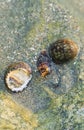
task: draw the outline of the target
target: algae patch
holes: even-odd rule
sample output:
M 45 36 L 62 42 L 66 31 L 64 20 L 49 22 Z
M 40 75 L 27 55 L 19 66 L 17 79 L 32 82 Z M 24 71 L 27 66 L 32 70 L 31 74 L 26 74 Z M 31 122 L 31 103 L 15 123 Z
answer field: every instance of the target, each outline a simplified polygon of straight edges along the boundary
M 5 94 L 1 93 L 0 96 L 0 107 L 1 105 L 0 110 L 0 129 L 2 130 L 6 129 L 7 130 L 12 130 L 16 129 L 19 130 L 17 129 L 23 130 L 23 129 L 25 130 L 30 129 L 28 130 L 33 130 L 34 128 L 38 126 L 37 115 L 33 114 L 33 112 L 27 109 L 26 109 L 23 107 L 19 105 L 15 102 L 13 101 L 11 97 Z
M 51 104 L 48 109 L 47 109 L 43 111 L 39 111 L 38 114 L 38 118 L 39 126 L 37 130 L 45 129 L 46 130 L 50 129 L 54 130 L 58 130 L 58 129 L 62 130 L 67 129 L 65 130 L 69 129 L 80 130 L 78 129 L 83 130 L 84 126 L 84 90 L 82 86 L 80 89 L 77 87 L 76 86 L 70 90 L 67 94 L 62 94 L 58 95 L 54 92 L 52 92 L 52 91 L 49 87 L 45 86 L 44 85 L 44 90 L 48 93 L 51 98 Z M 80 90 L 81 88 L 81 92 Z

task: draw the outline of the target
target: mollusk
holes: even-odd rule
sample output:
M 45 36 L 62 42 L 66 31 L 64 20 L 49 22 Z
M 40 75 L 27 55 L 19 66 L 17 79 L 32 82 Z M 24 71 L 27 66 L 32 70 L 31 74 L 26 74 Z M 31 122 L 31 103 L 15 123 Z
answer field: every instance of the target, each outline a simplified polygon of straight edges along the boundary
M 50 58 L 47 53 L 46 50 L 43 50 L 40 54 L 37 60 L 37 67 L 42 77 L 44 77 L 50 73 L 51 71 L 51 62 Z
M 5 77 L 5 81 L 8 88 L 12 91 L 18 92 L 23 90 L 23 89 L 27 87 L 27 85 L 31 79 L 32 78 L 32 74 L 30 73 L 32 73 L 31 68 L 29 65 L 23 62 L 17 62 L 19 63 L 14 63 L 9 66 L 6 73 Z
M 56 63 L 57 64 L 64 63 L 71 60 L 75 58 L 78 52 L 78 46 L 75 44 L 77 43 L 75 43 L 69 39 L 61 39 L 59 40 L 58 40 L 52 44 L 50 45 L 49 50 L 49 54 L 52 59 L 52 61 Z

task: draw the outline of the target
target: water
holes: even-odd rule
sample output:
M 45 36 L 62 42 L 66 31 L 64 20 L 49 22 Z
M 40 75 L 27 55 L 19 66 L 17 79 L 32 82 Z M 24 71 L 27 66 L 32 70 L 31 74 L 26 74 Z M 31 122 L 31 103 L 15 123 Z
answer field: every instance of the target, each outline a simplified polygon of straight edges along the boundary
M 0 32 L 1 30 L 0 49 L 0 81 L 1 85 L 0 86 L 0 90 L 2 93 L 1 103 L 6 100 L 3 100 L 4 96 L 4 92 L 6 94 L 7 102 L 10 102 L 8 95 L 19 105 L 18 110 L 20 110 L 21 105 L 29 111 L 28 115 L 32 110 L 32 115 L 36 114 L 37 118 L 36 129 L 39 130 L 45 129 L 48 130 L 69 129 L 73 129 L 82 130 L 84 124 L 82 119 L 78 120 L 77 110 L 84 106 L 83 105 L 84 89 L 83 84 L 84 74 L 83 72 L 84 70 L 83 41 L 84 18 L 83 17 L 84 12 L 83 5 L 83 0 L 77 1 L 78 0 L 71 1 L 61 0 L 55 1 L 57 0 L 38 0 L 38 2 L 34 0 L 6 0 L 0 1 L 1 23 L 1 27 Z M 49 45 L 54 41 L 60 38 L 65 38 L 67 37 L 75 41 L 79 48 L 79 52 L 76 58 L 72 61 L 66 64 L 62 65 L 55 65 L 52 61 L 52 73 L 45 78 L 42 78 L 38 72 L 36 64 L 37 58 L 41 50 L 45 49 L 48 50 Z M 8 91 L 5 85 L 4 80 L 4 76 L 8 65 L 17 61 L 23 61 L 27 63 L 31 66 L 33 72 L 33 76 L 32 80 L 28 86 L 23 92 L 19 93 L 13 93 Z M 25 125 L 25 130 L 28 128 Z M 26 114 L 22 112 L 24 116 Z M 28 122 L 31 122 L 31 118 Z M 1 117 L 2 122 L 3 124 L 3 120 Z M 14 106 L 13 110 L 16 108 Z M 11 104 L 9 107 L 11 108 Z M 17 125 L 17 129 L 19 128 Z M 2 109 L 3 111 L 3 104 Z M 12 122 L 9 123 L 12 124 Z M 33 122 L 31 125 L 32 126 Z

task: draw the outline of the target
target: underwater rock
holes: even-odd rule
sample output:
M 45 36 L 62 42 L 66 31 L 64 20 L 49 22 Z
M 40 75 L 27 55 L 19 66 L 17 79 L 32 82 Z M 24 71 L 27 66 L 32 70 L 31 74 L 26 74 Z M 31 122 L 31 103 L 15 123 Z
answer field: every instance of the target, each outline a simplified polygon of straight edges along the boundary
M 43 50 L 40 54 L 38 58 L 37 59 L 37 67 L 42 77 L 44 77 L 49 74 L 50 74 L 51 70 L 51 60 L 46 51 L 47 50 Z
M 53 62 L 57 64 L 65 63 L 66 62 L 71 60 L 75 58 L 78 52 L 78 45 L 77 47 L 76 42 L 75 44 L 72 40 L 68 39 L 59 39 L 61 40 L 57 40 L 57 41 L 50 45 L 49 50 L 49 54 L 52 59 Z
M 29 65 L 23 62 L 16 62 L 18 63 L 14 63 L 9 66 L 6 73 L 5 77 L 5 81 L 8 88 L 12 91 L 18 92 L 23 90 L 23 89 L 27 87 L 27 85 L 31 79 L 32 78 L 32 74 L 30 73 L 32 73 L 31 68 Z

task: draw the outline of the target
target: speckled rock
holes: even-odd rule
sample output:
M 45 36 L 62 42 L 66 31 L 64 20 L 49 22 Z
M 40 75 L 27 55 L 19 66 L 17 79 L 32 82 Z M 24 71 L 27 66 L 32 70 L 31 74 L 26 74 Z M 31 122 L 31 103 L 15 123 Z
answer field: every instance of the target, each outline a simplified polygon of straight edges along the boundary
M 15 130 L 21 129 L 21 130 L 25 129 L 23 130 L 29 130 L 27 129 L 31 130 L 35 130 L 33 129 L 38 126 L 37 115 L 36 115 L 29 110 L 27 108 L 27 110 L 23 107 L 19 105 L 15 102 L 13 100 L 11 97 L 6 95 L 7 94 L 0 93 L 0 107 L 1 105 L 0 112 L 0 129 L 2 130 L 6 129 L 7 130 L 13 130 L 17 129 Z
M 66 130 L 68 129 L 83 130 L 84 126 L 84 122 L 83 111 L 84 104 L 83 101 L 84 97 L 83 76 L 82 72 L 84 71 L 84 67 L 83 52 L 84 34 L 80 30 L 80 26 L 83 27 L 84 21 L 79 26 L 77 20 L 78 15 L 76 15 L 76 20 L 68 10 L 69 5 L 67 9 L 61 6 L 64 4 L 60 4 L 55 0 L 16 0 L 0 0 L 0 10 L 1 16 L 0 23 L 1 26 L 0 31 L 0 68 L 0 91 L 4 91 L 7 95 L 8 93 L 4 83 L 4 74 L 8 65 L 13 62 L 22 61 L 30 64 L 32 68 L 33 72 L 33 77 L 32 82 L 28 85 L 27 89 L 22 92 L 17 94 L 15 93 L 10 93 L 10 96 L 16 101 L 18 105 L 20 104 L 26 108 L 31 115 L 31 112 L 37 115 L 35 119 L 39 123 L 34 128 L 32 123 L 30 125 L 30 120 L 26 120 L 26 124 L 24 120 L 21 115 L 17 121 L 18 112 L 13 112 L 14 106 L 10 110 L 12 100 L 10 104 L 8 100 L 9 107 L 8 117 L 15 116 L 16 122 L 18 122 L 18 126 L 5 119 L 3 119 L 5 111 L 6 111 L 7 105 L 4 107 L 2 98 L 0 98 L 2 104 L 0 108 L 2 115 L 0 123 L 1 128 L 4 128 L 8 123 L 12 124 L 7 126 L 8 129 L 11 129 L 11 125 L 13 124 L 13 129 L 17 128 L 17 129 L 22 129 L 26 130 L 30 127 L 26 127 L 27 123 L 34 129 L 39 130 Z M 74 61 L 72 61 L 66 64 L 60 65 L 51 64 L 52 68 L 52 73 L 44 78 L 41 77 L 37 70 L 36 64 L 38 55 L 43 49 L 47 50 L 51 43 L 59 39 L 63 38 L 67 38 L 67 37 L 71 39 L 76 42 L 77 46 L 80 48 L 80 52 Z M 25 117 L 28 114 L 24 113 Z M 75 9 L 74 13 L 78 11 Z M 84 17 L 80 18 L 84 20 Z M 4 99 L 4 104 L 6 101 Z M 79 1 L 75 0 L 73 1 Z M 78 7 L 80 6 L 75 6 Z M 81 17 L 81 12 L 80 15 Z

